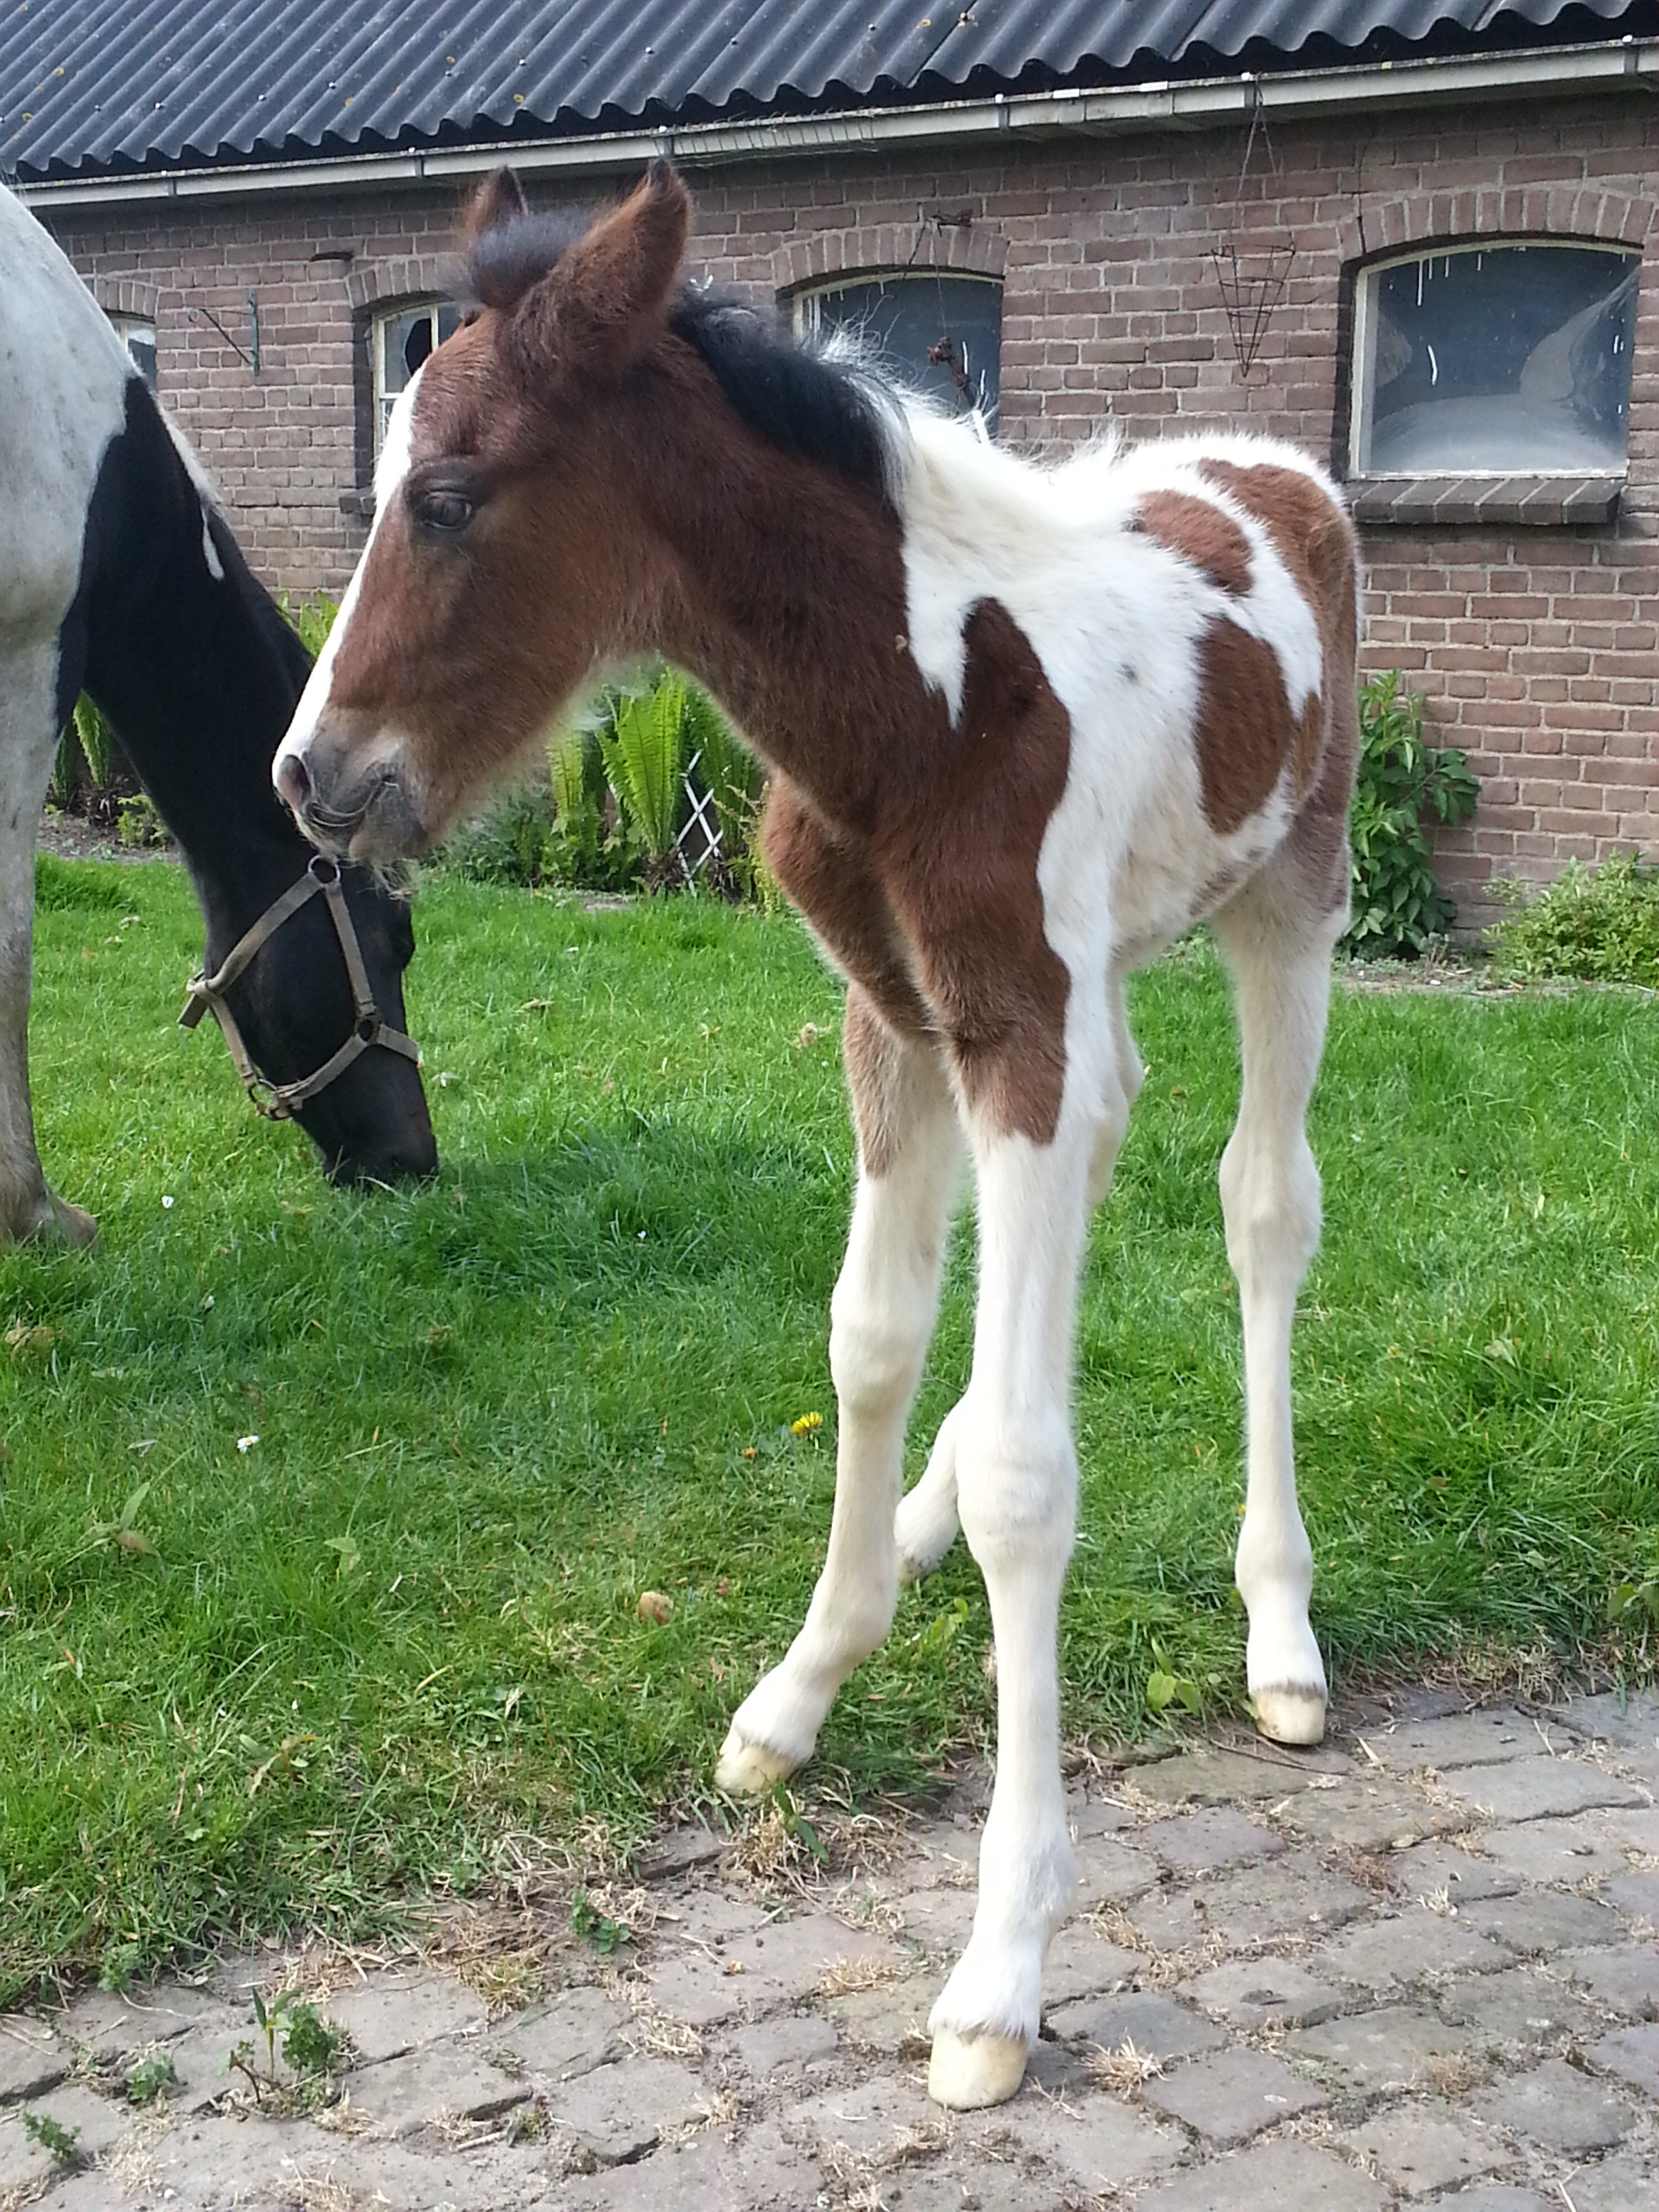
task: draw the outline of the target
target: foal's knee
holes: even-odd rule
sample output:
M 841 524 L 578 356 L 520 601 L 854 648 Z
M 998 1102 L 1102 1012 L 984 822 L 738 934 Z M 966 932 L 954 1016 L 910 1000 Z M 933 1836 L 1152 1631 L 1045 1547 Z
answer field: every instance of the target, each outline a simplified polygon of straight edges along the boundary
M 965 1407 L 957 1446 L 957 1510 L 961 1526 L 973 1555 L 983 1571 L 993 1572 L 998 1565 L 1046 1561 L 1062 1566 L 1071 1550 L 1075 1519 L 1077 1468 L 1073 1438 L 1064 1420 L 1032 1416 L 1009 1425 L 977 1419 L 969 1401 Z
M 921 1320 L 890 1311 L 877 1316 L 859 1309 L 853 1299 L 838 1297 L 833 1300 L 829 1361 L 838 1401 L 845 1413 L 870 1419 L 888 1417 L 908 1403 L 926 1346 L 927 1330 Z
M 1291 1144 L 1267 1149 L 1242 1127 L 1235 1132 L 1223 1154 L 1219 1178 L 1229 1259 L 1241 1281 L 1249 1275 L 1291 1273 L 1298 1284 L 1318 1247 L 1322 1221 L 1321 1179 L 1310 1150 L 1300 1131 Z

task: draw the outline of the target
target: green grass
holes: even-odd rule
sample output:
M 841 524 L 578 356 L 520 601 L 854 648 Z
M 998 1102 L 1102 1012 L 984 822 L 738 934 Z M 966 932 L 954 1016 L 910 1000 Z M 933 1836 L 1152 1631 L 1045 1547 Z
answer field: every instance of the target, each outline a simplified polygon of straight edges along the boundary
M 410 1000 L 447 1166 L 436 1186 L 402 1197 L 331 1193 L 297 1133 L 257 1122 L 215 1037 L 173 1027 L 199 925 L 177 872 L 56 867 L 43 888 L 33 1061 L 42 1146 L 58 1188 L 100 1216 L 98 1251 L 0 1253 L 0 2000 L 126 1944 L 155 1960 L 222 1933 L 370 1926 L 416 1891 L 465 1887 L 523 1849 L 644 1832 L 662 1805 L 702 1791 L 729 1710 L 799 1621 L 827 1524 L 833 1457 L 825 1312 L 845 1225 L 852 1153 L 836 1044 L 840 994 L 793 923 L 683 901 L 602 915 L 447 880 L 423 893 Z M 1336 1668 L 1598 1638 L 1611 1587 L 1658 1571 L 1659 1012 L 1625 995 L 1339 995 L 1315 1117 L 1328 1219 L 1295 1352 L 1304 1498 L 1318 1563 L 1316 1620 Z M 1242 1626 L 1228 1565 L 1241 1495 L 1237 1324 L 1213 1186 L 1237 1085 L 1226 994 L 1211 956 L 1192 950 L 1140 979 L 1133 1013 L 1151 1074 L 1094 1246 L 1082 1316 L 1079 1409 L 1085 1504 L 1063 1628 L 1070 1728 L 1143 1726 L 1153 1643 L 1219 1705 L 1242 1700 Z M 824 1734 L 821 1772 L 851 1791 L 919 1785 L 991 1721 L 982 1594 L 962 1550 L 902 1604 L 890 1646 L 854 1678 Z M 957 1238 L 912 1460 L 966 1378 L 972 1237 Z M 636 1617 L 644 1589 L 675 1598 L 667 1626 Z

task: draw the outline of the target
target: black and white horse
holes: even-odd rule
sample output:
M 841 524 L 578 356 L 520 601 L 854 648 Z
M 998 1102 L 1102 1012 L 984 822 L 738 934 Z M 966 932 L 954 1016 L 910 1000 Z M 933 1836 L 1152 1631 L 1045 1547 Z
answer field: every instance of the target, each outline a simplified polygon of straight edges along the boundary
M 34 1140 L 27 1061 L 35 833 L 59 735 L 82 689 L 105 710 L 186 858 L 207 923 L 211 1001 L 240 1059 L 310 1133 L 336 1180 L 383 1180 L 432 1170 L 437 1156 L 417 1065 L 405 1038 L 401 976 L 414 948 L 407 908 L 362 870 L 343 871 L 337 888 L 307 875 L 313 854 L 270 791 L 270 761 L 306 682 L 310 658 L 248 569 L 204 478 L 67 258 L 17 199 L 0 187 L 0 1241 L 51 1232 L 87 1241 L 94 1224 L 47 1188 Z M 299 908 L 259 934 L 244 966 L 235 949 L 291 889 Z

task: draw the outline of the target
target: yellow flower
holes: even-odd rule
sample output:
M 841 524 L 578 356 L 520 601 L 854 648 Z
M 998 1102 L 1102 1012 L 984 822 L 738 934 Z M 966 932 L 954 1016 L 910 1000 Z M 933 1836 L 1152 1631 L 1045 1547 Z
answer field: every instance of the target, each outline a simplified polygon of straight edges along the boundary
M 798 1418 L 791 1425 L 792 1433 L 797 1437 L 805 1436 L 820 1428 L 823 1425 L 823 1415 L 817 1412 L 809 1412 Z

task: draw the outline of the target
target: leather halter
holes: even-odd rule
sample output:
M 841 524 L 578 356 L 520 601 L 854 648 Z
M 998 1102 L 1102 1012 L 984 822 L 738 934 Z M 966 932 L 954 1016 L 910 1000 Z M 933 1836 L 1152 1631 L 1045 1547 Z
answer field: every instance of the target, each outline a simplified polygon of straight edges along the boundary
M 191 980 L 179 1026 L 193 1029 L 209 1010 L 215 1015 L 247 1093 L 259 1113 L 271 1119 L 292 1118 L 297 1109 L 313 1099 L 366 1052 L 379 1044 L 420 1063 L 420 1049 L 410 1036 L 387 1025 L 376 1007 L 355 926 L 342 887 L 338 863 L 320 853 L 311 860 L 307 872 L 275 901 L 238 941 L 215 974 L 198 973 Z M 353 1029 L 341 1047 L 312 1075 L 285 1085 L 272 1084 L 256 1066 L 224 994 L 279 928 L 319 892 L 325 897 L 338 939 L 354 1000 Z

